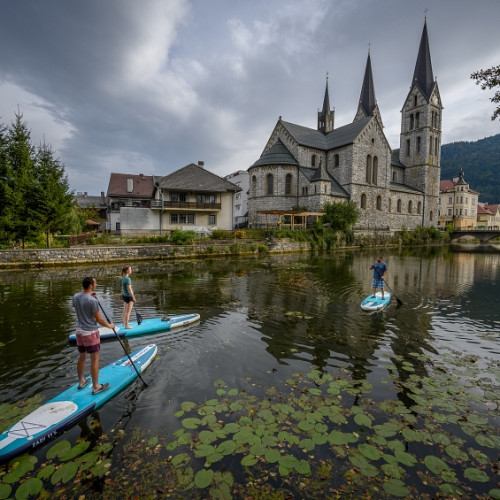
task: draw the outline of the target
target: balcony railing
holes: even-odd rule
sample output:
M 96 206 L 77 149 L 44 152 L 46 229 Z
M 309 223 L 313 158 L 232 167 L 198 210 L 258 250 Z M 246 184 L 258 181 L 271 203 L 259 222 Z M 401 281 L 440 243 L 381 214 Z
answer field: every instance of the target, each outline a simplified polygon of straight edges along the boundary
M 151 209 L 176 209 L 199 210 L 221 210 L 221 203 L 210 203 L 194 202 L 174 201 L 170 201 L 166 200 L 162 202 L 161 200 L 151 200 Z

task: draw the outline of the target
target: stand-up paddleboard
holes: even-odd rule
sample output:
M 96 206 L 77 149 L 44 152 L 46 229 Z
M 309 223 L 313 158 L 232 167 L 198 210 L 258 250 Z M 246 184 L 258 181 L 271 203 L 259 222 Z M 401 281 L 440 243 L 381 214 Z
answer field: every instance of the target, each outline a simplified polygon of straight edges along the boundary
M 377 292 L 374 298 L 372 293 L 361 302 L 361 309 L 365 311 L 378 311 L 384 309 L 389 303 L 391 299 L 391 294 L 385 290 L 384 294 L 384 298 L 382 300 L 382 296 L 381 292 Z
M 170 315 L 168 320 L 161 317 L 143 320 L 140 325 L 136 322 L 130 322 L 131 329 L 125 329 L 123 324 L 116 325 L 115 329 L 119 337 L 124 338 L 129 338 L 143 335 L 163 332 L 175 328 L 184 326 L 197 321 L 201 318 L 199 314 L 188 314 Z M 99 328 L 101 340 L 116 338 L 116 336 L 112 329 L 104 328 Z M 69 343 L 76 343 L 76 332 L 69 335 Z
M 124 357 L 103 368 L 99 372 L 99 380 L 101 384 L 109 383 L 110 387 L 106 390 L 95 395 L 92 394 L 92 385 L 91 381 L 82 389 L 78 389 L 77 383 L 49 401 L 16 423 L 6 431 L 0 434 L 0 462 L 7 461 L 21 453 L 35 448 L 81 420 L 122 390 L 138 376 L 128 357 Z M 140 374 L 149 366 L 157 351 L 157 346 L 152 344 L 130 354 L 133 361 Z

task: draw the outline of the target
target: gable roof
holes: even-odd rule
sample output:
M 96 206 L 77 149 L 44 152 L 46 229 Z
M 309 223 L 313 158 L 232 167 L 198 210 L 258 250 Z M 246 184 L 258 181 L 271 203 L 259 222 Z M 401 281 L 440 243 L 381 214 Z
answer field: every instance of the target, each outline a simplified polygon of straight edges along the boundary
M 276 143 L 257 160 L 252 166 L 269 165 L 273 165 L 277 164 L 282 165 L 298 165 L 297 161 L 292 154 L 286 147 L 279 138 Z
M 242 189 L 231 182 L 218 176 L 199 166 L 192 163 L 172 173 L 161 178 L 158 186 L 164 190 L 175 191 L 219 192 L 240 192 Z
M 344 189 L 335 179 L 335 178 L 325 171 L 324 173 L 326 178 L 319 179 L 317 178 L 319 169 L 310 167 L 299 167 L 301 173 L 311 182 L 322 180 L 329 180 L 331 183 L 331 194 L 334 194 L 338 196 L 349 198 L 349 194 Z
M 146 176 L 142 174 L 133 174 L 111 173 L 108 189 L 107 196 L 116 197 L 116 196 L 127 197 L 132 197 L 151 198 L 154 191 L 153 176 Z M 132 192 L 128 191 L 129 187 L 132 187 Z
M 345 145 L 352 144 L 373 117 L 368 116 L 354 122 L 338 128 L 331 131 L 325 135 L 318 130 L 294 124 L 280 119 L 279 121 L 295 140 L 300 145 L 317 149 L 326 150 L 334 149 Z

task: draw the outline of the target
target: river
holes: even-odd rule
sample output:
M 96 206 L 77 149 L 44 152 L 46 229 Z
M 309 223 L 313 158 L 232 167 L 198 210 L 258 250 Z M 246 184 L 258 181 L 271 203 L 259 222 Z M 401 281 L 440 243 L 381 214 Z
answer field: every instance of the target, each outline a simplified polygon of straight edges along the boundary
M 295 493 L 305 479 L 313 497 L 321 493 L 379 491 L 397 496 L 413 495 L 422 490 L 430 497 L 447 488 L 459 488 L 466 496 L 473 492 L 496 494 L 499 477 L 492 458 L 500 449 L 497 409 L 500 383 L 500 283 L 500 251 L 479 252 L 480 246 L 341 251 L 330 255 L 293 254 L 245 258 L 133 263 L 132 279 L 137 299 L 137 309 L 144 318 L 176 313 L 197 312 L 201 317 L 200 322 L 179 330 L 127 340 L 126 346 L 133 350 L 148 343 L 158 344 L 158 357 L 143 375 L 147 389 L 137 380 L 82 423 L 34 452 L 41 461 L 57 439 L 75 443 L 80 436 L 96 440 L 120 427 L 124 433 L 136 428 L 172 443 L 190 409 L 182 403 L 200 405 L 226 397 L 230 390 L 248 399 L 237 403 L 252 415 L 269 408 L 261 402 L 279 395 L 281 401 L 292 398 L 305 413 L 321 408 L 311 401 L 300 404 L 300 394 L 311 394 L 327 380 L 334 396 L 333 381 L 346 378 L 352 386 L 348 396 L 354 398 L 345 408 L 350 431 L 361 441 L 359 427 L 370 435 L 353 455 L 348 444 L 335 442 L 335 434 L 329 434 L 328 449 L 319 437 L 315 447 L 292 451 L 314 469 L 329 463 L 341 468 L 321 487 L 305 472 L 295 485 L 293 462 L 274 474 L 278 479 L 290 478 L 290 484 L 271 480 L 273 488 Z M 121 323 L 120 265 L 102 265 L 55 269 L 0 272 L 0 402 L 14 405 L 39 394 L 46 401 L 76 382 L 76 348 L 68 344 L 67 337 L 74 329 L 75 315 L 71 305 L 72 295 L 80 290 L 83 276 L 96 276 L 100 301 L 111 319 Z M 453 440 L 459 422 L 435 417 L 433 435 L 444 434 L 443 442 L 433 442 L 432 452 L 422 450 L 424 439 L 412 451 L 419 464 L 418 471 L 401 459 L 392 472 L 383 467 L 388 437 L 377 431 L 376 423 L 382 424 L 386 401 L 400 402 L 416 416 L 410 428 L 417 429 L 419 419 L 432 418 L 417 395 L 430 392 L 425 382 L 443 376 L 454 367 L 459 371 L 443 383 L 451 396 L 471 394 L 491 395 L 466 409 L 460 406 L 447 413 L 464 415 L 474 411 L 489 421 L 479 432 L 493 442 L 477 441 L 478 433 L 462 426 L 458 443 Z M 249 464 L 265 475 L 264 451 L 251 453 L 250 441 L 218 461 L 222 470 L 232 470 L 234 484 L 228 485 L 218 476 L 211 476 L 211 489 L 230 491 L 236 497 L 249 486 L 241 456 L 250 455 Z M 360 310 L 360 300 L 371 292 L 371 264 L 381 251 L 389 269 L 387 281 L 394 298 L 383 312 L 368 314 Z M 123 356 L 123 349 L 117 341 L 102 342 L 101 367 Z M 358 418 L 353 428 L 359 396 L 353 388 L 366 383 L 370 401 L 359 405 L 370 420 Z M 193 479 L 198 471 L 219 470 L 195 453 L 190 463 Z M 108 458 L 114 466 L 126 452 L 126 445 L 118 444 Z M 463 467 L 465 458 L 446 454 L 445 447 L 462 448 L 471 463 Z M 490 462 L 472 459 L 471 440 L 476 439 L 476 451 L 492 457 Z M 455 480 L 431 460 L 432 454 L 452 469 Z M 235 409 L 220 412 L 241 425 Z M 88 482 L 75 487 L 76 493 L 97 487 Z M 263 495 L 269 479 L 252 485 Z M 324 435 L 337 423 L 330 415 Z M 198 476 L 195 485 L 202 491 L 209 491 Z M 110 481 L 119 480 L 111 468 Z M 312 379 L 314 388 L 304 388 Z M 353 479 L 350 468 L 359 472 Z M 42 486 L 50 491 L 50 481 Z M 315 424 L 326 424 L 317 417 Z

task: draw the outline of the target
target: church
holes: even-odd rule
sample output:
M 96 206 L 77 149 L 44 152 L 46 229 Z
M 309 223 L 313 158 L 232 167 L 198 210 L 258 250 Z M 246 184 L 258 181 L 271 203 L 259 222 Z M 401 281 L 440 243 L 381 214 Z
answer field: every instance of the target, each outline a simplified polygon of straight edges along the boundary
M 327 80 L 322 110 L 317 112 L 317 130 L 285 121 L 279 118 L 260 158 L 249 168 L 250 182 L 248 197 L 248 213 L 250 227 L 258 227 L 270 222 L 277 223 L 279 215 L 269 215 L 264 212 L 290 211 L 295 207 L 302 207 L 311 212 L 320 212 L 324 202 L 352 201 L 359 208 L 360 216 L 356 228 L 377 228 L 393 231 L 437 224 L 439 191 L 442 118 L 442 106 L 438 86 L 433 76 L 426 20 L 425 21 L 410 89 L 402 105 L 400 144 L 398 149 L 392 150 L 384 133 L 382 117 L 376 101 L 370 54 L 368 54 L 358 107 L 353 122 L 336 128 L 335 123 L 335 111 L 331 109 Z

